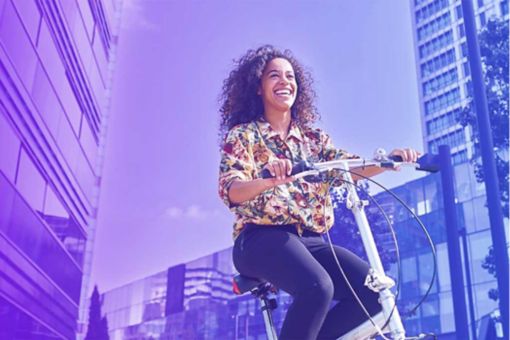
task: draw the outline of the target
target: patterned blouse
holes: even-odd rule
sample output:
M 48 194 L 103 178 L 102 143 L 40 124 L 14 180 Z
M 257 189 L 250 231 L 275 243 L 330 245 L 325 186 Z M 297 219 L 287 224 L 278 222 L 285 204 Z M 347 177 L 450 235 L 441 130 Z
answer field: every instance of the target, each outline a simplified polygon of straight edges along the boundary
M 286 139 L 282 140 L 279 134 L 265 120 L 261 119 L 257 121 L 238 125 L 230 130 L 225 141 L 221 155 L 219 182 L 219 195 L 225 203 L 236 216 L 233 235 L 234 239 L 238 236 L 246 223 L 269 225 L 295 224 L 299 234 L 305 229 L 324 234 L 333 225 L 334 219 L 332 203 L 329 193 L 329 185 L 339 185 L 341 181 L 326 181 L 315 183 L 309 182 L 302 178 L 289 183 L 276 186 L 263 192 L 251 200 L 238 204 L 234 204 L 229 200 L 228 191 L 234 180 L 246 181 L 261 178 L 262 169 L 269 162 L 279 159 L 289 159 L 294 164 L 304 159 L 313 162 L 353 158 L 359 157 L 334 147 L 329 136 L 320 129 L 299 127 L 296 123 L 292 122 Z

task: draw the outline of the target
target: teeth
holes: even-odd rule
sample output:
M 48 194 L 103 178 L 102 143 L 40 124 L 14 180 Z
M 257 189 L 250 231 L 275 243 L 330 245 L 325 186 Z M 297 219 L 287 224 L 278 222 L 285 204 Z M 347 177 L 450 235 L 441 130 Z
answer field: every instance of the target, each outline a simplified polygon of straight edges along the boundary
M 277 93 L 275 94 L 280 95 L 290 95 L 290 91 L 286 90 L 280 90 L 275 92 Z

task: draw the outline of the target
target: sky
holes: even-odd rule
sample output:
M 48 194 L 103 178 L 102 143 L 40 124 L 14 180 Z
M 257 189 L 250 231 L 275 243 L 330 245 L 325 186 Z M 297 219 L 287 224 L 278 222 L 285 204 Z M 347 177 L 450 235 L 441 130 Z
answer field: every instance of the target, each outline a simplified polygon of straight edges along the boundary
M 223 81 L 233 66 L 233 61 L 250 49 L 268 43 L 291 51 L 312 73 L 318 98 L 317 106 L 322 116 L 319 126 L 329 132 L 336 146 L 369 158 L 376 148 L 414 147 L 423 150 L 409 0 L 353 0 L 336 1 L 270 0 L 211 1 L 139 0 L 124 0 L 116 62 L 94 251 L 91 286 L 97 283 L 101 292 L 231 246 L 233 217 L 217 196 L 219 156 L 218 136 L 219 120 L 219 95 Z M 389 188 L 423 175 L 406 169 L 381 175 L 375 178 Z

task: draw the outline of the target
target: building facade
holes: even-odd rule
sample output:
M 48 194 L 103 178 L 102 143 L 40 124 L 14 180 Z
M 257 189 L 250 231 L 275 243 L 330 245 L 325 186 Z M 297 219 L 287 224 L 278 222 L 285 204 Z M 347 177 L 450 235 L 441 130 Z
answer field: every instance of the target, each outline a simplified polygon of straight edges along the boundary
M 462 9 L 460 0 L 410 0 L 413 29 L 424 151 L 436 154 L 439 145 L 450 145 L 454 166 L 456 199 L 460 221 L 460 237 L 467 250 L 462 245 L 464 267 L 465 283 L 471 281 L 471 286 L 466 288 L 466 302 L 468 306 L 468 319 L 470 323 L 478 323 L 481 318 L 496 309 L 498 305 L 488 297 L 489 290 L 498 287 L 494 277 L 481 267 L 492 243 L 484 185 L 476 182 L 473 168 L 469 162 L 474 153 L 473 132 L 470 127 L 464 128 L 458 122 L 458 115 L 468 103 L 472 94 L 472 88 Z M 476 26 L 480 30 L 493 18 L 508 20 L 508 0 L 472 0 L 475 13 Z M 438 315 L 448 315 L 440 311 L 451 303 L 448 282 L 440 278 L 438 284 Z M 454 325 L 442 317 L 440 321 L 441 329 L 454 330 Z M 426 215 L 430 213 L 427 209 L 433 201 L 428 198 L 419 202 Z M 443 264 L 448 263 L 446 254 L 441 255 L 438 251 L 438 263 Z M 399 190 L 412 190 L 419 182 L 404 185 Z M 413 255 L 408 261 L 413 267 L 419 258 Z M 444 241 L 438 241 L 437 248 L 445 247 Z M 444 216 L 439 209 L 439 217 L 442 221 Z M 504 220 L 508 227 L 508 220 Z
M 411 0 L 412 19 L 421 116 L 424 151 L 436 153 L 438 145 L 445 144 L 450 145 L 455 164 L 465 162 L 473 155 L 472 131 L 468 128 L 463 128 L 457 121 L 457 117 L 462 107 L 466 106 L 471 95 L 471 86 L 470 73 L 461 4 L 461 0 Z M 503 18 L 508 20 L 508 0 L 472 0 L 478 29 L 482 28 L 492 18 Z
M 0 326 L 0 339 L 18 339 L 75 338 L 82 286 L 89 273 L 89 262 L 87 250 L 91 248 L 100 182 L 101 152 L 108 108 L 114 48 L 116 44 L 114 29 L 120 2 L 116 0 L 64 1 L 28 0 L 24 1 L 0 0 Z

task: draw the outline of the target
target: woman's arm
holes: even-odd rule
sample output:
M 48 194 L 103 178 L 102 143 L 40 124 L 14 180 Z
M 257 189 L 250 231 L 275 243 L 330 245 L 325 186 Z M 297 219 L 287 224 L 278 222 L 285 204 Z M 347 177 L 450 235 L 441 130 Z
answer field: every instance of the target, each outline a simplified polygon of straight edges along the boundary
M 260 178 L 246 181 L 234 180 L 230 186 L 228 193 L 230 202 L 234 204 L 240 204 L 246 201 L 253 199 L 261 193 L 278 185 L 288 183 L 294 180 L 294 178 L 289 176 L 292 168 L 290 160 L 276 160 L 263 167 L 268 169 L 273 177 L 265 179 Z
M 368 166 L 370 167 L 350 169 L 355 173 L 362 175 L 360 176 L 352 175 L 354 181 L 360 180 L 364 177 L 371 177 L 379 174 L 388 170 L 398 171 L 400 168 L 382 168 L 374 166 Z M 416 162 L 419 157 L 421 153 L 415 150 L 410 148 L 404 149 L 394 149 L 388 156 L 400 156 L 403 162 L 412 162 L 410 163 Z

